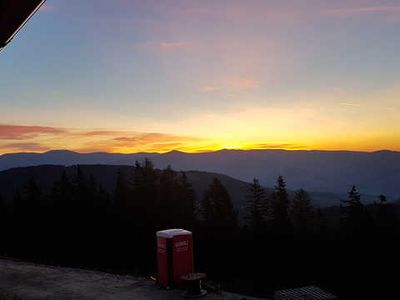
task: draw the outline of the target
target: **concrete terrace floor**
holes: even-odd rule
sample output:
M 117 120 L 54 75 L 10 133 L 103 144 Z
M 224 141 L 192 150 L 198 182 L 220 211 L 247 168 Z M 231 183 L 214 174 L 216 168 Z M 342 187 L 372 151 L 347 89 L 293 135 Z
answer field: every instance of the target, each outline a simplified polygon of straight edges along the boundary
M 67 299 L 87 300 L 92 299 L 116 299 L 123 300 L 127 299 L 144 300 L 167 300 L 182 299 L 180 290 L 166 290 L 158 288 L 153 281 L 148 279 L 129 276 L 123 276 L 100 272 L 60 267 L 46 266 L 0 258 L 0 291 L 11 295 L 15 295 L 23 300 L 50 299 L 62 300 Z M 224 293 L 221 295 L 211 294 L 199 299 L 210 300 L 218 300 L 227 299 L 232 300 L 247 299 L 251 298 L 229 293 Z

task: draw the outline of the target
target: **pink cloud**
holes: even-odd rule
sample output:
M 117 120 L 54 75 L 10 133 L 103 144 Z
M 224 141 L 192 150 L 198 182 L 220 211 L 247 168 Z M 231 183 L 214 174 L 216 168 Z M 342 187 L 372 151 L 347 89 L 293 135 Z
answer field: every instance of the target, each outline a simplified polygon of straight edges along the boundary
M 198 144 L 205 141 L 201 138 L 160 133 L 155 132 L 151 133 L 130 131 L 98 130 L 90 130 L 68 129 L 50 127 L 38 126 L 8 125 L 0 125 L 0 153 L 15 152 L 43 152 L 52 149 L 66 149 L 84 152 L 102 151 L 119 152 L 136 152 L 140 151 L 159 152 L 164 152 L 174 150 L 188 150 L 192 149 L 194 144 Z
M 122 133 L 119 131 L 100 130 L 99 130 L 93 130 L 89 131 L 79 132 L 77 135 L 89 137 L 96 136 L 114 136 Z
M 242 90 L 252 89 L 258 87 L 259 83 L 256 79 L 249 77 L 242 77 L 242 78 L 231 80 L 229 81 L 229 85 L 235 89 Z
M 39 135 L 48 134 L 55 134 L 66 133 L 65 129 L 56 128 L 52 127 L 34 126 L 12 125 L 0 125 L 0 139 L 18 140 L 29 139 L 35 137 Z
M 201 92 L 206 93 L 229 93 L 249 90 L 256 89 L 259 85 L 259 81 L 254 78 L 250 77 L 242 77 L 238 78 L 233 78 L 220 80 L 220 81 L 215 83 L 203 85 L 200 89 Z
M 201 87 L 201 91 L 207 93 L 212 93 L 220 91 L 220 88 L 216 86 L 210 85 L 205 85 Z

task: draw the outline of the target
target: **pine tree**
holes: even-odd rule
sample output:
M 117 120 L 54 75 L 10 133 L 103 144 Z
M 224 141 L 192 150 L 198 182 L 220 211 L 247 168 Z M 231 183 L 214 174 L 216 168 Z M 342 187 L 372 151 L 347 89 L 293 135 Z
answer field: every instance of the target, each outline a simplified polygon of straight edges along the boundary
M 101 184 L 100 184 L 98 188 L 98 206 L 100 210 L 104 213 L 106 213 L 109 211 L 110 205 L 110 195 L 104 188 Z
M 216 238 L 227 238 L 232 237 L 232 235 L 237 229 L 237 214 L 233 206 L 229 193 L 220 181 L 215 177 L 205 194 L 202 203 L 202 208 L 203 222 L 204 226 L 208 232 L 207 232 L 211 239 Z
M 53 206 L 54 211 L 53 211 L 55 219 L 54 222 L 61 223 L 61 224 L 66 223 L 68 219 L 70 220 L 73 213 L 73 204 L 74 188 L 67 174 L 65 169 L 64 169 L 59 180 L 55 181 L 52 188 L 50 196 L 52 208 Z
M 180 202 L 180 206 L 181 208 L 179 214 L 179 219 L 182 225 L 181 227 L 191 229 L 193 228 L 195 220 L 195 194 L 192 185 L 188 180 L 187 176 L 185 172 L 181 172 L 178 181 L 179 186 L 177 187 L 179 192 L 178 193 L 178 198 Z
M 22 216 L 27 222 L 32 224 L 32 227 L 36 225 L 38 220 L 40 220 L 42 193 L 35 179 L 36 178 L 31 177 L 25 184 L 23 187 L 22 202 L 22 212 L 23 212 Z
M 154 213 L 159 221 L 159 229 L 173 227 L 182 227 L 180 215 L 182 211 L 182 206 L 181 208 L 182 201 L 179 197 L 179 191 L 177 175 L 170 166 L 161 171 L 159 175 L 159 183 L 158 188 L 159 192 L 156 200 L 154 204 L 157 209 Z
M 40 205 L 41 195 L 41 191 L 35 179 L 32 176 L 24 186 L 24 190 L 25 204 L 28 208 L 38 209 Z
M 331 233 L 328 227 L 327 220 L 325 215 L 322 211 L 321 208 L 318 208 L 315 215 L 316 217 L 316 222 L 315 220 L 316 228 L 316 233 L 319 240 L 326 240 L 331 238 Z
M 4 237 L 3 238 L 3 243 L 4 243 L 6 239 L 5 237 L 7 229 L 6 215 L 4 198 L 3 198 L 1 194 L 0 195 L 0 236 Z M 0 254 L 4 249 L 2 248 L 6 246 L 1 244 L 0 244 Z
M 88 184 L 85 176 L 80 165 L 77 166 L 76 184 L 76 188 L 77 198 L 84 201 L 86 200 L 85 197 L 87 193 L 88 189 Z
M 129 189 L 126 178 L 124 174 L 121 170 L 122 169 L 118 169 L 117 176 L 116 185 L 114 193 L 115 197 L 115 205 L 118 211 L 122 212 L 126 211 L 128 199 Z
M 341 202 L 345 205 L 341 207 L 342 217 L 342 230 L 345 237 L 353 238 L 364 237 L 364 236 L 370 228 L 370 219 L 367 212 L 364 207 L 361 201 L 361 196 L 354 184 L 351 189 L 348 193 L 348 199 Z
M 291 204 L 290 213 L 294 231 L 297 237 L 301 239 L 310 237 L 313 231 L 313 226 L 315 223 L 316 217 L 314 209 L 311 203 L 311 199 L 308 193 L 302 189 L 301 189 L 296 192 Z
M 96 180 L 92 173 L 89 175 L 88 186 L 88 203 L 91 208 L 95 207 L 98 199 L 98 185 Z
M 65 169 L 64 169 L 59 180 L 54 182 L 52 192 L 57 199 L 58 202 L 62 203 L 63 206 L 67 206 L 71 201 L 73 191 L 73 187 L 67 174 Z
M 90 200 L 89 183 L 80 165 L 77 166 L 77 171 L 74 194 L 74 209 L 73 213 L 77 216 L 78 220 L 82 223 L 83 226 L 86 226 L 88 222 L 88 217 L 90 213 Z
M 286 184 L 282 176 L 279 176 L 272 195 L 271 211 L 272 217 L 272 230 L 274 235 L 278 238 L 286 238 L 292 234 L 292 228 L 289 216 L 289 206 L 290 204 L 287 190 L 286 189 Z
M 4 220 L 6 216 L 6 208 L 4 199 L 0 193 L 0 228 L 4 224 Z M 1 228 L 0 229 L 1 232 Z
M 160 186 L 159 182 L 160 178 L 159 174 L 159 170 L 154 169 L 152 162 L 147 157 L 143 163 L 136 162 L 131 171 L 131 181 L 128 183 L 132 190 L 129 200 L 129 206 L 132 212 L 131 219 L 139 229 L 138 230 L 144 235 L 149 235 L 150 233 L 160 229 L 158 224 L 160 223 L 158 219 L 161 213 L 162 213 L 159 208 L 159 201 L 160 197 L 159 190 Z
M 380 201 L 376 204 L 375 203 L 376 215 L 375 217 L 376 221 L 377 237 L 381 239 L 385 239 L 385 238 L 389 240 L 395 238 L 395 235 L 398 234 L 398 219 L 395 207 L 391 203 L 387 203 L 387 199 L 385 195 L 380 195 L 378 200 Z
M 188 203 L 189 208 L 193 211 L 191 212 L 194 213 L 194 209 L 195 195 L 192 184 L 189 181 L 185 172 L 181 172 L 180 183 L 182 185 L 184 193 L 186 197 L 189 201 L 188 200 L 189 204 Z
M 150 160 L 146 158 L 143 164 L 141 164 L 136 160 L 135 166 L 133 170 L 133 180 L 132 180 L 135 192 L 138 196 L 139 199 L 145 199 L 151 202 L 156 200 L 157 195 L 157 191 L 156 186 L 157 188 L 158 172 L 154 168 L 153 164 Z
M 5 211 L 5 204 L 4 199 L 1 193 L 0 195 L 0 214 L 4 213 Z
M 385 204 L 387 201 L 387 197 L 386 196 L 381 194 L 379 197 L 379 203 L 381 204 Z
M 250 185 L 248 191 L 248 218 L 250 227 L 255 237 L 259 236 L 266 232 L 269 219 L 269 214 L 268 199 L 265 191 L 261 186 L 258 179 L 253 179 L 253 181 Z
M 12 210 L 14 218 L 17 218 L 20 214 L 23 208 L 23 202 L 20 188 L 17 188 L 14 193 L 12 203 L 13 208 Z
M 14 200 L 15 210 L 15 218 L 12 219 L 17 225 L 18 230 L 20 234 L 25 237 L 20 241 L 23 243 L 28 243 L 35 238 L 38 232 L 40 232 L 39 228 L 41 224 L 42 218 L 41 202 L 42 196 L 41 190 L 36 182 L 35 178 L 32 177 L 23 185 L 21 190 L 17 190 L 15 196 Z
M 361 196 L 358 191 L 355 185 L 353 185 L 351 189 L 348 193 L 348 199 L 341 202 L 345 204 L 342 208 L 343 213 L 343 217 L 353 221 L 360 221 L 362 217 L 364 211 L 364 207 L 361 201 Z

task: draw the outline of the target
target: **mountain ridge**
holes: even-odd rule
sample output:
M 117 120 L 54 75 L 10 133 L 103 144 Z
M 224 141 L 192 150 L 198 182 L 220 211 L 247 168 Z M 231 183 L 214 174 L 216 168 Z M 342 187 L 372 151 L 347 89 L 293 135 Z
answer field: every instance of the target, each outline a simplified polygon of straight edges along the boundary
M 196 170 L 224 174 L 242 181 L 249 182 L 254 178 L 258 178 L 263 186 L 273 186 L 277 177 L 282 175 L 293 189 L 303 188 L 318 193 L 326 193 L 345 194 L 354 183 L 362 193 L 374 195 L 384 194 L 392 198 L 400 198 L 400 152 L 387 150 L 383 150 L 372 152 L 348 151 L 304 150 L 284 150 L 280 149 L 260 150 L 234 150 L 224 149 L 219 151 L 195 153 L 190 153 L 179 151 L 174 151 L 163 153 L 147 153 L 143 152 L 130 154 L 101 152 L 91 153 L 82 153 L 66 150 L 54 150 L 43 153 L 8 153 L 0 156 L 0 171 L 16 167 L 36 166 L 49 164 L 69 166 L 79 164 L 132 165 L 136 160 L 141 161 L 147 158 L 151 160 L 157 168 L 164 168 L 170 165 L 174 169 L 181 171 Z
M 213 151 L 191 152 L 187 152 L 179 150 L 173 150 L 165 152 L 130 152 L 126 153 L 120 152 L 94 151 L 96 152 L 81 152 L 72 150 L 64 149 L 58 149 L 50 150 L 42 152 L 31 152 L 27 151 L 17 152 L 9 152 L 0 154 L 0 157 L 4 156 L 21 155 L 27 154 L 40 155 L 55 153 L 66 153 L 82 155 L 99 154 L 122 155 L 135 155 L 139 154 L 160 155 L 164 155 L 172 153 L 187 154 L 203 154 L 207 153 L 230 152 L 302 152 L 341 153 L 364 153 L 368 154 L 387 153 L 395 153 L 400 154 L 400 151 L 385 149 L 377 150 L 373 151 L 341 150 L 323 150 L 313 149 L 309 150 L 303 149 L 298 150 L 282 149 L 279 148 L 275 149 L 231 149 L 226 148 Z

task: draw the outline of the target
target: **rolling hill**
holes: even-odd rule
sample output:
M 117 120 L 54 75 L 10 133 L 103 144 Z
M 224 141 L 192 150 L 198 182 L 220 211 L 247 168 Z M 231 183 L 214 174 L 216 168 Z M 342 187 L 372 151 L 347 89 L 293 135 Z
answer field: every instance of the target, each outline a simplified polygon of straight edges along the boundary
M 60 178 L 63 171 L 65 170 L 68 176 L 72 178 L 76 175 L 77 169 L 76 165 L 67 167 L 58 165 L 42 165 L 40 166 L 14 168 L 2 171 L 0 171 L 0 194 L 7 199 L 11 199 L 18 188 L 20 189 L 29 179 L 34 178 L 41 188 L 44 193 L 50 192 L 54 182 Z M 202 199 L 204 193 L 214 178 L 218 178 L 227 189 L 232 199 L 235 208 L 242 214 L 247 205 L 247 199 L 249 183 L 222 174 L 199 171 L 187 171 L 186 174 L 188 179 L 192 184 L 197 200 Z M 129 166 L 117 165 L 80 165 L 81 169 L 86 176 L 92 176 L 107 192 L 112 192 L 116 185 L 117 176 L 118 170 L 128 171 Z M 314 205 L 322 207 L 337 205 L 347 196 L 345 194 L 319 193 L 310 192 Z M 376 196 L 363 195 L 363 201 L 369 203 L 376 199 Z M 269 193 L 272 188 L 265 188 Z M 294 192 L 289 191 L 290 195 Z
M 188 171 L 193 170 L 224 174 L 242 181 L 249 182 L 256 176 L 264 186 L 272 186 L 279 175 L 283 175 L 292 190 L 303 188 L 316 193 L 345 194 L 354 183 L 362 193 L 373 195 L 386 194 L 389 198 L 396 199 L 400 197 L 400 152 L 385 151 L 373 152 L 321 151 L 252 150 L 245 151 L 239 150 L 222 150 L 220 151 L 194 154 L 175 151 L 162 154 L 152 153 L 121 154 L 109 153 L 94 153 L 84 154 L 68 151 L 52 151 L 40 154 L 36 153 L 23 153 L 7 154 L 0 156 L 0 171 L 16 167 L 34 166 L 47 164 L 62 165 L 89 164 L 122 165 L 131 165 L 137 160 L 142 160 L 147 157 L 152 161 L 157 168 L 163 168 L 170 165 L 176 170 Z

